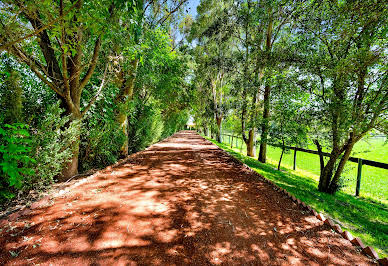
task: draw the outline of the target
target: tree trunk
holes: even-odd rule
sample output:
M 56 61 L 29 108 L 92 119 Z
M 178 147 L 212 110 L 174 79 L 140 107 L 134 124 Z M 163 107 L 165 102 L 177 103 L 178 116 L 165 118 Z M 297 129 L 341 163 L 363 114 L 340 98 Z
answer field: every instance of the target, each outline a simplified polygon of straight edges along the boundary
M 122 106 L 118 110 L 117 114 L 117 118 L 116 118 L 121 130 L 125 137 L 124 142 L 120 149 L 120 157 L 125 158 L 128 154 L 128 147 L 129 143 L 128 136 L 128 118 L 127 113 L 126 106 L 130 100 L 132 100 L 136 78 L 137 69 L 138 65 L 138 59 L 134 59 L 131 63 L 131 68 L 126 75 L 122 72 L 118 73 L 118 78 L 120 86 L 120 91 L 115 100 L 117 105 L 118 104 Z
M 318 152 L 320 163 L 320 173 L 322 173 L 324 168 L 324 158 L 321 145 L 320 144 L 318 140 L 316 140 L 318 139 L 314 140 L 315 145 L 316 144 Z
M 70 178 L 78 174 L 79 148 L 79 142 L 74 142 L 73 145 L 72 150 L 73 148 L 73 153 L 72 157 L 69 162 L 65 164 L 61 174 L 58 178 L 58 181 L 63 182 L 63 181 L 67 181 Z
M 69 162 L 65 163 L 60 175 L 58 177 L 58 181 L 62 182 L 67 180 L 72 177 L 78 174 L 79 154 L 80 146 L 81 126 L 81 114 L 78 113 L 74 110 L 68 110 L 70 108 L 68 108 L 66 113 L 72 115 L 72 120 L 73 122 L 79 119 L 76 130 L 77 132 L 77 140 L 72 143 L 71 144 L 72 156 Z M 70 125 L 70 121 L 66 126 L 67 127 L 71 126 Z
M 269 131 L 269 119 L 270 97 L 270 93 L 271 87 L 267 83 L 264 90 L 264 103 L 263 118 L 261 128 L 261 140 L 260 147 L 259 156 L 258 160 L 263 163 L 267 162 L 266 161 L 267 140 Z M 266 33 L 266 55 L 270 60 L 272 48 L 272 42 L 273 20 L 273 15 L 271 6 L 268 10 L 269 19 Z
M 269 117 L 270 97 L 270 89 L 271 89 L 269 85 L 265 85 L 264 100 L 264 105 L 263 118 L 261 128 L 261 138 L 259 154 L 258 160 L 263 163 L 267 162 L 266 161 L 266 152 L 269 127 Z
M 283 145 L 281 155 L 279 161 L 277 170 L 278 169 L 279 171 L 281 167 L 281 163 L 285 148 L 284 147 L 284 142 Z
M 247 156 L 254 157 L 255 157 L 255 151 L 254 147 L 255 139 L 255 134 L 254 129 L 250 129 L 249 132 L 248 139 L 246 145 L 247 143 Z
M 128 148 L 129 144 L 128 139 L 128 119 L 126 114 L 122 112 L 119 112 L 118 116 L 117 114 L 117 122 L 119 123 L 120 129 L 124 135 L 125 137 L 124 142 L 121 147 L 120 150 L 120 157 L 124 158 L 125 157 L 128 155 Z
M 221 131 L 222 117 L 216 117 L 218 131 L 217 129 L 217 142 L 221 143 L 222 142 L 221 135 Z
M 335 173 L 333 177 L 327 190 L 328 193 L 333 194 L 339 189 L 339 185 L 338 183 L 341 175 L 344 169 L 345 165 L 349 158 L 354 145 L 354 143 L 352 140 L 348 145 L 343 156 L 340 161 L 339 165 L 338 165 Z
M 323 169 L 323 170 L 320 175 L 319 185 L 318 186 L 318 190 L 322 192 L 328 192 L 328 190 L 335 166 L 335 164 L 339 156 L 338 154 L 332 153 L 329 160 Z

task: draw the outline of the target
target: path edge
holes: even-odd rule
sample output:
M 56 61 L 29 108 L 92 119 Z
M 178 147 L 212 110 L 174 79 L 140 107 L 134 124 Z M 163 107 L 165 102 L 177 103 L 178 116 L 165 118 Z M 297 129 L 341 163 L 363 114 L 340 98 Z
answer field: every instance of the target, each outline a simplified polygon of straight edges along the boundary
M 349 231 L 343 231 L 340 225 L 335 223 L 331 218 L 327 217 L 327 218 L 321 213 L 319 213 L 310 206 L 298 199 L 293 195 L 286 190 L 278 186 L 272 181 L 266 178 L 262 175 L 257 172 L 242 161 L 232 155 L 228 152 L 204 137 L 198 133 L 196 133 L 206 141 L 217 147 L 220 151 L 229 157 L 235 162 L 241 165 L 250 172 L 252 173 L 262 181 L 266 183 L 272 187 L 275 191 L 283 194 L 284 195 L 297 205 L 300 209 L 305 210 L 312 214 L 319 220 L 323 222 L 323 224 L 327 225 L 330 229 L 339 234 L 345 239 L 349 241 L 354 247 L 364 255 L 371 259 L 375 262 L 382 266 L 388 266 L 388 257 L 379 258 L 378 254 L 372 247 L 364 245 L 359 237 L 354 238 Z

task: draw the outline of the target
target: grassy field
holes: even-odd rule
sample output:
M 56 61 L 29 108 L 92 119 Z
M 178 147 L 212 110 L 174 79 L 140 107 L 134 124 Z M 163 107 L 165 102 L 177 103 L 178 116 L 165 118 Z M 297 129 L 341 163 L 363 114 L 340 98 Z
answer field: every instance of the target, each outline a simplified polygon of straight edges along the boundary
M 362 166 L 362 175 L 360 191 L 360 197 L 388 205 L 388 170 L 365 165 Z M 362 140 L 355 145 L 352 156 L 381 162 L 388 163 L 388 143 L 386 146 L 383 138 L 374 138 L 367 140 Z M 301 152 L 297 152 L 296 169 L 295 173 L 302 174 L 309 177 L 318 182 L 320 168 L 318 155 Z M 354 195 L 356 187 L 357 163 L 348 162 L 344 171 L 342 179 L 342 191 L 350 195 Z M 281 149 L 273 146 L 268 146 L 268 154 L 267 154 L 269 163 L 277 165 L 281 153 Z M 283 156 L 282 163 L 282 167 L 292 171 L 293 165 L 293 151 L 289 151 Z M 244 142 L 241 148 L 242 141 L 238 138 L 238 150 L 246 154 L 246 146 Z M 229 138 L 224 136 L 224 142 L 229 143 Z M 315 149 L 312 145 L 309 149 Z M 234 145 L 237 143 L 234 139 Z
M 276 156 L 280 154 L 276 149 L 270 148 L 269 153 L 270 160 L 268 164 L 259 163 L 256 158 L 251 158 L 246 156 L 240 152 L 240 147 L 231 149 L 229 144 L 221 144 L 209 139 L 218 146 L 245 163 L 260 174 L 276 183 L 278 185 L 308 204 L 318 211 L 328 215 L 346 230 L 350 231 L 353 235 L 361 238 L 365 244 L 373 246 L 382 258 L 388 256 L 388 207 L 387 200 L 382 198 L 378 201 L 372 199 L 377 195 L 372 185 L 374 181 L 369 181 L 365 174 L 361 188 L 362 195 L 366 195 L 366 191 L 374 197 L 358 198 L 353 196 L 346 188 L 342 191 L 338 192 L 335 196 L 322 193 L 317 190 L 317 174 L 320 172 L 314 171 L 314 166 L 319 171 L 317 159 L 309 154 L 298 153 L 298 169 L 295 171 L 290 170 L 292 163 L 292 153 L 288 154 L 281 171 L 276 170 L 277 163 Z M 309 168 L 309 171 L 300 169 L 303 167 Z M 385 190 L 381 195 L 387 195 Z M 372 187 L 368 191 L 368 186 Z M 384 179 L 383 175 L 380 179 Z M 384 186 L 380 189 L 384 190 Z

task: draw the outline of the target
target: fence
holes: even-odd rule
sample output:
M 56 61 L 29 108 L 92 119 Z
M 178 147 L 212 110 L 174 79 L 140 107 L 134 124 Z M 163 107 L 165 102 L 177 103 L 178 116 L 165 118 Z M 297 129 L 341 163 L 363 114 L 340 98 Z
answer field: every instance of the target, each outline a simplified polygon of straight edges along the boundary
M 361 158 L 353 157 L 349 157 L 349 161 L 354 162 L 358 164 L 357 171 L 356 191 L 355 195 L 359 197 L 361 181 L 362 173 L 362 167 L 363 165 L 367 165 L 372 166 L 377 168 L 388 169 L 388 165 L 387 163 L 379 162 Z M 286 148 L 294 151 L 293 162 L 293 170 L 296 170 L 297 151 L 319 155 L 318 151 L 301 148 L 297 147 L 285 146 Z M 231 149 L 233 146 L 233 139 L 237 140 L 236 141 L 236 146 L 238 146 L 238 140 L 241 139 L 241 144 L 240 148 L 241 152 L 242 150 L 243 141 L 241 137 L 229 134 L 221 134 L 222 138 L 225 137 L 223 136 L 229 137 L 229 144 L 231 144 Z M 323 151 L 323 155 L 326 157 L 330 156 L 330 154 Z M 277 147 L 281 147 L 281 145 L 277 145 L 268 143 L 268 145 L 269 145 Z M 255 143 L 255 146 L 257 146 L 257 143 Z

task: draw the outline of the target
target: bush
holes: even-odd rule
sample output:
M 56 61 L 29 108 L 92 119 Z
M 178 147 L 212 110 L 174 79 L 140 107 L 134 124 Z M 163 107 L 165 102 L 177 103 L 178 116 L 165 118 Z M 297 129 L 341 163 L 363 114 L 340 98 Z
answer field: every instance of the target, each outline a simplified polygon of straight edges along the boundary
M 8 199 L 12 198 L 17 190 L 22 190 L 25 182 L 27 178 L 33 175 L 33 171 L 32 167 L 35 161 L 31 156 L 31 139 L 28 130 L 28 125 L 20 123 L 15 123 L 13 124 L 4 124 L 4 126 L 0 127 L 0 165 L 1 169 L 0 171 L 2 179 L 0 181 L 0 199 Z
M 31 189 L 38 190 L 43 189 L 54 182 L 54 178 L 60 174 L 65 163 L 68 162 L 72 155 L 71 144 L 78 139 L 78 124 L 81 122 L 70 122 L 69 117 L 63 115 L 63 110 L 59 107 L 60 103 L 58 101 L 55 105 L 50 105 L 45 112 L 35 124 L 33 129 L 29 125 L 20 123 L 5 124 L 0 127 L 0 172 L 1 176 L 0 185 L 0 200 L 9 199 L 13 198 L 17 192 L 24 192 Z
M 161 117 L 160 110 L 155 107 L 151 104 L 144 104 L 140 101 L 136 100 L 132 103 L 133 107 L 128 119 L 128 127 L 129 153 L 133 153 L 144 149 L 156 141 L 160 140 L 162 133 L 164 125 Z
M 85 127 L 84 133 L 82 135 L 81 147 L 80 156 L 80 164 L 81 172 L 91 169 L 96 168 L 102 168 L 106 166 L 114 163 L 118 160 L 120 148 L 124 142 L 125 138 L 124 134 L 120 131 L 118 124 L 113 120 L 109 120 L 105 121 L 99 121 L 99 123 L 93 126 Z
M 169 114 L 168 115 L 164 117 L 164 125 L 163 132 L 161 138 L 163 139 L 170 136 L 176 132 L 181 128 L 183 128 L 186 124 L 188 120 L 189 116 L 188 112 L 184 110 L 184 111 L 177 112 Z
M 71 147 L 73 147 L 72 143 L 78 141 L 79 131 L 78 133 L 80 121 L 70 122 L 70 117 L 63 115 L 63 110 L 59 107 L 61 103 L 57 102 L 57 103 L 48 107 L 45 113 L 39 122 L 36 128 L 32 130 L 32 155 L 36 159 L 35 174 L 26 180 L 25 187 L 29 189 L 41 189 L 55 181 L 54 178 L 60 174 L 65 163 L 69 162 L 72 156 L 72 152 Z
M 81 136 L 80 155 L 80 173 L 91 169 L 102 168 L 108 165 L 115 163 L 118 159 L 120 155 L 120 149 L 125 140 L 125 135 L 120 129 L 116 119 L 116 109 L 119 107 L 114 103 L 114 99 L 110 94 L 105 94 L 106 100 L 97 102 L 97 103 L 86 115 L 83 122 L 83 131 Z

